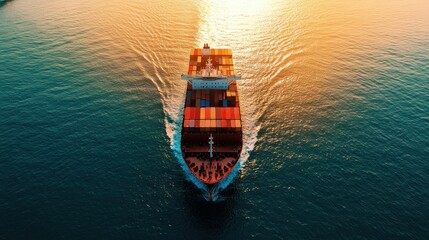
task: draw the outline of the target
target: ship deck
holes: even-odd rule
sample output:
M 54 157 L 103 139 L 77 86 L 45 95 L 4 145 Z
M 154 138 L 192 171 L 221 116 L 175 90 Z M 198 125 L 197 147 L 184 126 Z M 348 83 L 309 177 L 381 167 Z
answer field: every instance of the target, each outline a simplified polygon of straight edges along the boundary
M 192 84 L 188 82 L 187 87 L 183 118 L 181 150 L 186 163 L 193 175 L 206 184 L 215 184 L 230 174 L 232 170 L 237 163 L 241 153 L 242 147 L 242 132 L 240 108 L 236 81 L 229 81 L 226 89 L 193 89 Z M 202 49 L 193 49 L 191 52 L 188 75 L 195 75 L 202 69 L 204 69 L 206 61 L 210 58 L 212 60 L 213 66 L 221 71 L 223 76 L 234 75 L 234 68 L 232 62 L 232 51 L 229 49 L 210 49 L 210 55 L 204 55 Z M 210 152 L 209 137 L 213 137 L 214 144 L 212 144 L 212 158 L 210 158 Z

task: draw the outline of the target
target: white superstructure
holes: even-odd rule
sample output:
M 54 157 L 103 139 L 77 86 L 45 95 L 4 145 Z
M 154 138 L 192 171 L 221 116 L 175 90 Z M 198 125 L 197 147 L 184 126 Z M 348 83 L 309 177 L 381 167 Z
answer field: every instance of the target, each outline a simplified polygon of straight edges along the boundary
M 240 75 L 231 75 L 225 76 L 217 69 L 213 67 L 211 58 L 209 58 L 206 64 L 206 67 L 204 68 L 195 75 L 181 75 L 181 79 L 188 81 L 192 83 L 192 88 L 196 90 L 203 89 L 210 89 L 227 90 L 229 85 L 233 81 L 242 79 Z

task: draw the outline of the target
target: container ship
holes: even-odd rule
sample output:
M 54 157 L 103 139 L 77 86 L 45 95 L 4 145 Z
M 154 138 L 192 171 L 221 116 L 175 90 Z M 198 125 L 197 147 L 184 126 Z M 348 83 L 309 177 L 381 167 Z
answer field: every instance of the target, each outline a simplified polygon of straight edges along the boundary
M 208 186 L 209 190 L 209 199 L 212 200 L 215 185 L 230 174 L 237 163 L 242 149 L 242 125 L 236 80 L 240 80 L 241 76 L 235 75 L 231 49 L 211 49 L 208 44 L 204 44 L 204 48 L 191 49 L 188 73 L 181 75 L 181 79 L 187 81 L 187 88 L 184 109 L 181 139 L 181 146 L 182 154 L 188 168 L 195 177 Z

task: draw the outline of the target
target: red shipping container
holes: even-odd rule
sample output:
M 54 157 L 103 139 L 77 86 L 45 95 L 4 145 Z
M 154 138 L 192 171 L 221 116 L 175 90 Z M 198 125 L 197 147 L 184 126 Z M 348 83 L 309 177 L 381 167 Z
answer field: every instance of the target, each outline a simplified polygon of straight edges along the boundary
M 190 119 L 195 119 L 195 109 L 196 108 L 192 107 L 190 109 Z
M 235 119 L 240 119 L 240 115 L 239 108 L 237 107 L 234 108 L 234 113 Z
M 189 108 L 185 108 L 185 119 L 189 119 L 190 117 L 190 108 L 188 107 Z
M 210 119 L 210 112 L 211 114 L 210 108 L 206 108 L 205 113 L 205 119 Z
M 223 107 L 221 109 L 221 119 L 226 119 L 226 109 L 227 108 Z
M 222 127 L 222 122 L 221 124 L 222 120 L 216 120 L 216 128 L 218 128 Z
M 221 114 L 222 111 L 221 108 L 217 107 L 216 110 L 216 119 L 222 119 Z
M 225 107 L 226 110 L 225 111 L 226 115 L 225 113 L 225 119 L 227 119 L 227 120 L 231 119 L 231 113 L 230 109 L 232 108 L 228 107 L 226 109 Z
M 227 126 L 227 120 L 223 119 L 221 120 L 222 122 L 222 128 L 226 128 Z
M 195 120 L 195 128 L 199 128 L 200 126 L 200 120 Z
M 231 118 L 229 119 L 235 119 L 234 110 L 234 109 L 232 106 L 230 109 Z
M 189 120 L 185 120 L 184 122 L 184 126 L 185 128 L 189 128 Z
M 200 108 L 196 107 L 198 108 L 195 108 L 195 119 L 200 119 Z

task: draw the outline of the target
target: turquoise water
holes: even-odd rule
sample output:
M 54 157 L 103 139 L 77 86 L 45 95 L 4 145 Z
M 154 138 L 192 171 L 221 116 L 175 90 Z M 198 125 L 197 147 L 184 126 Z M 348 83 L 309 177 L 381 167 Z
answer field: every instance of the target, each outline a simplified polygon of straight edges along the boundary
M 0 239 L 250 239 L 429 239 L 429 22 L 427 1 L 362 1 L 350 3 L 342 1 L 208 1 L 82 1 L 13 0 L 0 5 Z M 233 49 L 235 66 L 244 78 L 239 85 L 245 136 L 245 148 L 235 178 L 225 182 L 216 203 L 205 202 L 201 188 L 184 170 L 178 146 L 181 110 L 186 86 L 178 77 L 188 69 L 189 49 L 202 46 L 205 41 L 213 47 L 229 47 Z

